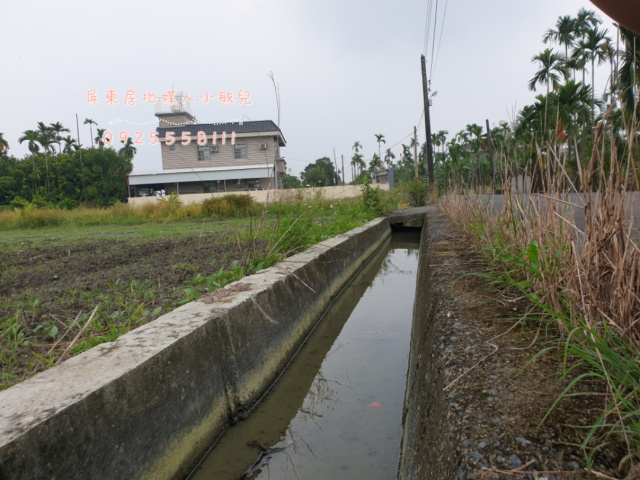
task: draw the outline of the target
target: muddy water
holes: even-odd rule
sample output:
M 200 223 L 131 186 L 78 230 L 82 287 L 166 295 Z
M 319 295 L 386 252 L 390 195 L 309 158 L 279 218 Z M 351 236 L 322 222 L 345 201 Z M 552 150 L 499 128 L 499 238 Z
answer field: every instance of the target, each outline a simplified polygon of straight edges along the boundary
M 262 402 L 246 420 L 239 422 L 229 429 L 192 475 L 194 480 L 271 479 L 333 480 L 363 478 L 370 480 L 396 478 L 402 432 L 401 420 L 409 350 L 418 253 L 419 233 L 394 233 L 391 241 L 373 257 L 338 297 L 291 364 Z

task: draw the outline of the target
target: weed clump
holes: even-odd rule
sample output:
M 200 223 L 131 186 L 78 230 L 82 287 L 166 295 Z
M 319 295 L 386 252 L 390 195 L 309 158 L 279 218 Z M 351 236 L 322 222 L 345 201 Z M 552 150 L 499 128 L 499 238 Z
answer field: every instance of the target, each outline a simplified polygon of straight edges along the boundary
M 423 206 L 426 195 L 426 189 L 424 181 L 417 178 L 406 184 L 406 189 L 412 205 L 417 206 Z
M 222 218 L 237 218 L 256 215 L 260 213 L 261 207 L 250 195 L 230 194 L 220 197 L 212 197 L 203 201 L 201 207 L 203 216 Z
M 371 185 L 371 180 L 369 176 L 365 176 L 364 181 L 362 187 L 362 196 L 365 207 L 375 213 L 376 215 L 380 215 L 384 213 L 383 200 L 379 189 L 373 188 Z
M 19 211 L 16 224 L 17 228 L 30 229 L 35 229 L 59 226 L 63 223 L 65 215 L 64 210 L 56 208 L 46 209 L 37 209 L 31 204 L 26 206 L 23 210 Z

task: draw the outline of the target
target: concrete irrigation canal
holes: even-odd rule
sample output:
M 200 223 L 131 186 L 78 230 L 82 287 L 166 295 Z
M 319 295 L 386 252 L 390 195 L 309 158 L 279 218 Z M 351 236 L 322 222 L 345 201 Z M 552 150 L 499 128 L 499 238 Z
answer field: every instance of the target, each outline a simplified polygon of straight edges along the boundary
M 248 478 L 269 478 L 342 479 L 365 478 L 372 480 L 394 478 L 398 465 L 402 435 L 402 414 L 418 256 L 419 232 L 394 234 L 356 275 L 331 306 L 287 369 L 256 410 L 228 431 L 193 475 L 194 480 L 217 479 L 234 479 L 246 472 Z
M 530 478 L 568 478 L 561 473 L 572 469 L 572 478 L 581 478 L 584 463 L 575 445 L 581 440 L 572 425 L 584 424 L 585 399 L 563 401 L 541 428 L 538 423 L 564 385 L 555 375 L 558 366 L 545 357 L 532 368 L 521 370 L 534 353 L 527 349 L 538 334 L 529 324 L 508 331 L 504 321 L 527 310 L 518 298 L 501 305 L 486 279 L 467 275 L 480 263 L 435 207 L 429 206 L 375 220 L 175 310 L 107 344 L 103 344 L 0 393 L 0 478 L 5 479 L 303 479 L 432 479 L 501 478 L 500 471 L 532 472 Z M 618 453 L 604 448 L 593 461 L 603 471 L 616 460 Z M 393 232 L 403 225 L 423 225 L 414 232 Z

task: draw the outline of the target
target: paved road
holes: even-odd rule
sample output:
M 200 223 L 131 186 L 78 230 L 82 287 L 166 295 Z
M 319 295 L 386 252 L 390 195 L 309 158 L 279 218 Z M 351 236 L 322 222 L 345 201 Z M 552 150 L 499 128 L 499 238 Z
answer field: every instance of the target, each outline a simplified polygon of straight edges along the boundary
M 568 218 L 573 215 L 575 226 L 584 232 L 586 228 L 586 222 L 584 212 L 585 201 L 583 195 L 575 194 L 569 194 L 569 198 L 564 200 L 577 206 L 577 207 L 559 203 L 559 209 L 566 205 L 567 211 L 562 215 Z M 633 217 L 632 229 L 633 233 L 633 237 L 635 241 L 640 241 L 640 195 L 636 192 L 626 194 L 627 211 L 629 212 L 628 221 Z M 480 197 L 487 202 L 494 212 L 500 212 L 504 205 L 505 200 L 504 195 L 481 195 Z M 529 201 L 528 195 L 517 195 L 525 203 Z M 544 201 L 544 198 L 534 195 L 534 197 Z

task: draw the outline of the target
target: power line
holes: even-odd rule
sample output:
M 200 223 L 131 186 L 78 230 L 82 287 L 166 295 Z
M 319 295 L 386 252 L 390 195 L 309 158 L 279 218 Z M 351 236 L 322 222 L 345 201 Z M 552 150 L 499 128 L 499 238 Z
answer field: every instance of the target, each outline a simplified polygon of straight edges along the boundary
M 409 137 L 413 135 L 413 131 L 412 130 L 409 134 L 394 144 L 393 146 L 389 147 L 389 149 L 391 149 L 395 147 L 405 140 Z
M 421 116 L 417 124 L 416 128 L 419 128 L 421 125 L 421 123 L 424 117 L 424 110 L 423 108 L 421 115 Z
M 423 47 L 423 53 L 426 55 L 428 51 L 428 43 L 430 35 L 431 27 L 431 20 L 432 4 L 433 0 L 428 0 L 427 4 L 425 20 L 424 40 Z
M 430 73 L 429 78 L 432 78 L 434 62 L 435 40 L 436 35 L 437 31 L 438 6 L 439 0 L 436 0 L 435 14 L 434 19 L 433 37 L 432 44 L 432 49 L 430 61 L 431 62 L 430 67 Z
M 433 73 L 435 70 L 436 65 L 437 67 L 437 61 L 439 57 L 439 53 L 441 45 L 442 45 L 442 39 L 444 27 L 444 22 L 445 22 L 448 3 L 448 0 L 446 0 L 445 3 L 444 11 L 442 20 L 441 25 L 441 30 L 438 44 L 438 48 L 436 54 L 435 63 L 433 66 L 430 76 L 433 81 Z

